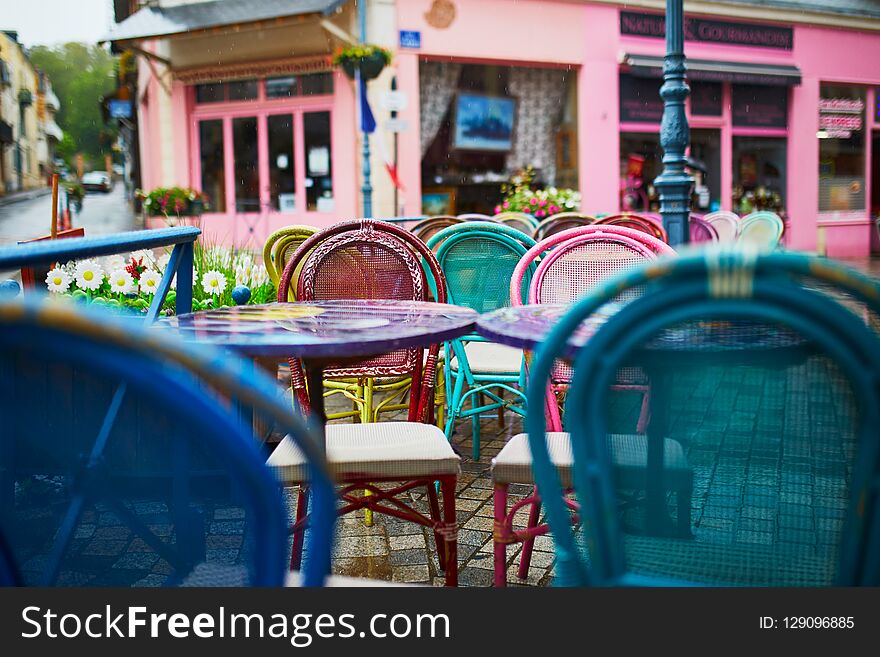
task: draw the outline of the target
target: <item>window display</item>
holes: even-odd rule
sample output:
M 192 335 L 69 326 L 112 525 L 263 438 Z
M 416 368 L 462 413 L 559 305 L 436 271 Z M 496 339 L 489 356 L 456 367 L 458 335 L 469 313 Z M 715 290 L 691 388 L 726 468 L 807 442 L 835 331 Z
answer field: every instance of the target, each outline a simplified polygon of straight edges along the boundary
M 820 88 L 819 115 L 819 208 L 820 212 L 862 210 L 866 209 L 865 182 L 865 89 L 856 86 L 823 84 Z
M 742 215 L 759 210 L 769 210 L 783 215 L 785 204 L 787 139 L 778 137 L 733 136 L 733 178 L 732 209 Z

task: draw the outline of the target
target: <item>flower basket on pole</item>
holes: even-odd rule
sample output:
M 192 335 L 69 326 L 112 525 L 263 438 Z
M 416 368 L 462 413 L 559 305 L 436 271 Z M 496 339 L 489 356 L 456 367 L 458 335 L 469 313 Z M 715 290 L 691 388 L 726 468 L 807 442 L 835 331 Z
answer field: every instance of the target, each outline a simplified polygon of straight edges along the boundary
M 380 75 L 382 71 L 391 61 L 391 52 L 377 45 L 364 44 L 337 49 L 332 59 L 333 64 L 342 68 L 348 78 L 353 80 L 359 69 L 362 80 L 369 80 L 374 79 Z

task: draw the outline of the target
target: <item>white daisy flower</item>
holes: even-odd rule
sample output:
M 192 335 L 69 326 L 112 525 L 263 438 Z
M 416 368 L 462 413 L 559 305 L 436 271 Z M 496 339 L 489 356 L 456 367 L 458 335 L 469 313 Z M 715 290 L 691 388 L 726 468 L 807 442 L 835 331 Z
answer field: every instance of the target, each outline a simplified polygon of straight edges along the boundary
M 138 262 L 142 260 L 144 265 L 147 265 L 156 261 L 152 250 L 141 249 L 143 250 L 138 250 L 131 253 L 131 258 Z
M 171 257 L 170 253 L 165 253 L 156 260 L 157 268 L 159 272 L 163 272 L 166 270 Z
M 55 293 L 62 293 L 68 291 L 72 279 L 69 273 L 60 267 L 57 266 L 48 272 L 45 283 L 46 282 L 48 290 Z
M 70 275 L 72 280 L 75 276 L 75 272 L 77 263 L 76 261 L 69 261 L 61 267 Z
M 254 287 L 259 287 L 269 282 L 269 278 L 268 273 L 264 265 L 260 264 L 254 267 L 251 278 Z
M 124 269 L 117 269 L 110 274 L 109 278 L 108 278 L 111 290 L 116 293 L 125 294 L 133 291 L 135 286 L 133 278 L 129 272 Z
M 155 294 L 157 291 L 163 277 L 157 271 L 148 269 L 141 273 L 139 281 L 141 291 L 150 294 Z
M 221 273 L 215 270 L 212 270 L 205 273 L 202 277 L 201 283 L 203 289 L 207 294 L 216 295 L 222 294 L 226 288 L 227 284 L 226 277 Z
M 97 261 L 93 260 L 85 260 L 77 263 L 75 269 L 75 273 L 76 283 L 79 288 L 89 290 L 97 290 L 101 285 L 104 279 L 105 274 L 103 269 Z
M 102 265 L 105 271 L 113 272 L 119 269 L 123 269 L 130 263 L 124 256 L 117 254 L 113 255 L 107 256 L 102 260 Z

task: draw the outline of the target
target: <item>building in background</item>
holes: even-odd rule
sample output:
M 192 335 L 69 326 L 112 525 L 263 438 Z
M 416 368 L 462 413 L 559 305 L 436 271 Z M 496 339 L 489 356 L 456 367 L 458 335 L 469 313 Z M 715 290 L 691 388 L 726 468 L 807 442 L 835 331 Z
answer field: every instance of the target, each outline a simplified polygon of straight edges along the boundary
M 447 212 L 490 212 L 501 197 L 501 184 L 519 168 L 533 164 L 542 183 L 580 190 L 583 212 L 598 213 L 657 207 L 652 181 L 659 172 L 660 83 L 664 51 L 662 3 L 652 0 L 370 0 L 367 4 L 367 41 L 392 48 L 395 61 L 370 86 L 369 97 L 380 128 L 371 138 L 374 216 L 415 215 L 442 206 Z M 286 223 L 324 224 L 358 215 L 360 207 L 360 142 L 352 83 L 329 65 L 329 53 L 358 30 L 353 0 L 237 0 L 185 2 L 167 0 L 145 6 L 118 25 L 110 40 L 139 54 L 139 109 L 144 187 L 189 184 L 208 193 L 213 209 L 202 221 L 203 230 L 225 240 L 259 239 Z M 694 198 L 696 211 L 773 209 L 786 216 L 788 246 L 838 256 L 867 256 L 873 236 L 872 211 L 880 211 L 880 4 L 865 0 L 722 0 L 701 2 L 685 17 L 690 84 L 691 164 L 698 180 Z M 389 159 L 399 172 L 399 190 L 384 169 Z M 393 78 L 399 91 L 394 102 L 386 102 Z
M 54 119 L 61 105 L 47 77 L 33 66 L 14 31 L 0 32 L 0 195 L 45 186 L 54 170 L 55 148 L 64 135 Z

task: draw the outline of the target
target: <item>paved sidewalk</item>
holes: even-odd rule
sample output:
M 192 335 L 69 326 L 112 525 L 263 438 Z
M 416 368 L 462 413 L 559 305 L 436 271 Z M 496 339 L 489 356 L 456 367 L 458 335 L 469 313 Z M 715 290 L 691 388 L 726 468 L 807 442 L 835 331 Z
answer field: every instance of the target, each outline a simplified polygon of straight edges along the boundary
M 12 204 L 37 198 L 51 194 L 51 187 L 44 187 L 42 188 L 20 191 L 0 196 L 0 207 L 6 206 Z

